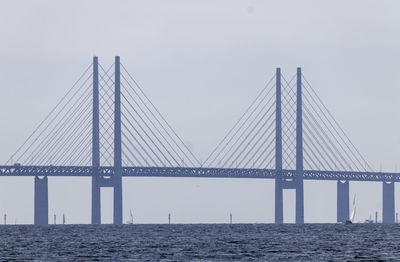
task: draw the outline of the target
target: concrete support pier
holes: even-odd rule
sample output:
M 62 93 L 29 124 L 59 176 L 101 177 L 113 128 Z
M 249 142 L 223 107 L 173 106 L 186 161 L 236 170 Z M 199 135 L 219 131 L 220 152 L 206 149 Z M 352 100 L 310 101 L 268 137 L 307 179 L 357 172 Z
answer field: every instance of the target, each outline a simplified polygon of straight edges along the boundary
M 101 224 L 101 206 L 100 193 L 99 178 L 97 177 L 95 171 L 94 174 L 92 177 L 92 204 L 91 223 L 94 224 Z
M 278 174 L 277 173 L 277 177 L 275 180 L 275 224 L 282 224 L 283 222 L 283 196 L 282 179 L 280 179 Z
M 395 221 L 395 186 L 394 188 L 395 183 L 393 182 L 383 182 L 383 203 L 382 222 L 385 223 L 394 223 Z
M 349 203 L 349 181 L 342 181 L 338 180 L 337 183 L 337 222 L 344 222 L 349 219 L 349 212 L 350 208 Z
M 114 187 L 113 185 L 114 191 L 114 224 L 118 225 L 122 225 L 123 224 L 122 209 L 122 177 L 120 176 L 114 178 Z
M 37 225 L 47 225 L 48 223 L 48 180 L 47 176 L 45 176 L 41 178 L 35 175 L 34 182 L 34 224 Z

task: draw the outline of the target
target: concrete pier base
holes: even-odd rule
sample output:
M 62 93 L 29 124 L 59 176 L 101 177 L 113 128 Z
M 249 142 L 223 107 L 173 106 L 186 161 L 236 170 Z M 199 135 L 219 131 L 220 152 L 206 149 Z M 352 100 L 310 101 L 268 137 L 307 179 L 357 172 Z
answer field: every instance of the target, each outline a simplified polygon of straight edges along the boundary
M 34 224 L 37 225 L 47 225 L 48 223 L 48 180 L 47 176 L 41 177 L 35 176 L 34 181 Z
M 337 181 L 337 222 L 344 222 L 349 219 L 349 212 L 350 208 L 349 203 L 349 181 L 339 181 L 341 180 Z
M 383 182 L 383 203 L 382 222 L 385 223 L 394 223 L 395 221 L 395 199 L 394 182 Z

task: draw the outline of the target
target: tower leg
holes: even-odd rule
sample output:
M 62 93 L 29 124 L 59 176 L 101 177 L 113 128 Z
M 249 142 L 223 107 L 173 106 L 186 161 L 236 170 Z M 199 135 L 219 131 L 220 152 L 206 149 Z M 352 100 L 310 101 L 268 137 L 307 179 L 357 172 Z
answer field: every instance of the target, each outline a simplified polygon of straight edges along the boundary
M 123 224 L 122 211 L 122 179 L 120 175 L 119 177 L 115 177 L 114 188 L 114 224 L 120 225 Z
M 394 223 L 395 215 L 395 199 L 394 182 L 386 183 L 388 182 L 383 182 L 383 213 L 382 222 L 385 223 Z
M 344 222 L 349 219 L 349 208 L 350 210 L 349 203 L 349 181 L 341 182 L 343 181 L 338 180 L 337 183 L 337 222 Z
M 283 224 L 283 195 L 282 176 L 281 178 L 282 172 L 282 132 L 281 109 L 281 72 L 280 68 L 276 68 L 276 73 L 276 119 L 275 149 L 275 168 L 276 172 L 275 177 L 275 224 Z
M 282 224 L 283 222 L 283 194 L 282 181 L 280 178 L 276 178 L 275 181 L 275 223 L 278 224 Z
M 120 57 L 116 55 L 115 60 L 115 79 L 114 86 L 115 84 L 114 115 L 114 179 L 114 224 L 122 224 L 122 151 L 121 147 L 122 143 L 121 138 L 121 101 L 120 78 Z
M 92 165 L 93 169 L 92 182 L 92 207 L 91 224 L 101 224 L 101 208 L 100 193 L 99 176 L 98 169 L 100 165 L 100 146 L 99 139 L 100 135 L 99 128 L 99 85 L 98 62 L 98 57 L 93 57 L 93 100 L 92 123 Z
M 303 183 L 303 179 L 301 178 L 302 179 L 297 179 L 296 184 L 296 224 L 303 224 L 304 222 L 304 198 Z
M 303 148 L 302 115 L 302 77 L 301 68 L 297 68 L 297 81 L 296 104 L 296 181 L 296 224 L 304 224 L 304 201 L 303 178 Z
M 39 176 L 35 176 L 34 181 L 35 186 L 34 187 L 34 224 L 37 225 L 47 225 L 48 223 L 48 179 L 46 175 L 42 178 L 37 177 Z
M 101 224 L 101 208 L 100 191 L 100 187 L 98 183 L 98 179 L 97 176 L 92 176 L 92 210 L 91 223 L 94 224 Z

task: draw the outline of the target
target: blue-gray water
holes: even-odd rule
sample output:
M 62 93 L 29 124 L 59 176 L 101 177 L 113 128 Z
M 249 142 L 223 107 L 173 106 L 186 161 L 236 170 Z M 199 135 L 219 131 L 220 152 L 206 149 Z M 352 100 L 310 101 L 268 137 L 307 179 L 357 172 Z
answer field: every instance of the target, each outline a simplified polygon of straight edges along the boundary
M 0 261 L 7 261 L 285 261 L 289 260 L 296 261 L 303 260 L 307 261 L 386 260 L 400 260 L 400 225 L 364 224 L 343 225 L 335 224 L 285 225 L 255 224 L 235 224 L 231 225 L 219 224 L 196 224 L 194 225 L 129 225 L 117 226 L 109 225 L 93 226 L 89 225 L 25 226 L 0 226 Z

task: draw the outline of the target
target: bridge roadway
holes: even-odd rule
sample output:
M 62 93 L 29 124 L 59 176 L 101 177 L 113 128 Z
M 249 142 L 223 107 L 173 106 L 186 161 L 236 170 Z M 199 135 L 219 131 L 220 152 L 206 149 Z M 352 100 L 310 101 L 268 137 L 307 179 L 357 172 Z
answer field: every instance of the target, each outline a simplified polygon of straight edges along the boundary
M 274 179 L 276 174 L 275 169 L 251 169 L 229 168 L 200 168 L 178 167 L 122 167 L 122 176 L 131 177 L 181 177 L 204 178 L 247 178 Z M 81 177 L 92 176 L 94 169 L 90 166 L 24 166 L 14 165 L 12 166 L 0 166 L 0 176 L 70 176 Z M 392 182 L 400 182 L 400 173 L 366 172 L 328 171 L 303 170 L 303 179 L 312 180 L 330 180 L 361 181 Z M 99 167 L 99 174 L 104 177 L 112 177 L 114 173 L 114 167 L 108 166 Z M 282 170 L 282 177 L 289 180 L 295 178 L 296 170 Z

